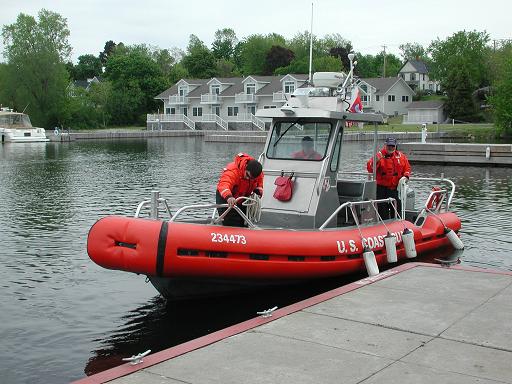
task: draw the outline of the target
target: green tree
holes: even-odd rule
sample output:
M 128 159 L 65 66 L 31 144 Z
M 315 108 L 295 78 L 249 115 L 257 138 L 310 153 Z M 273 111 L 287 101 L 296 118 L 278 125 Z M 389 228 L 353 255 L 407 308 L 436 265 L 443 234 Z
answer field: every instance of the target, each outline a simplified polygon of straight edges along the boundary
M 493 92 L 489 100 L 490 104 L 492 105 L 495 123 L 500 130 L 504 135 L 509 137 L 512 136 L 512 45 L 507 45 L 500 49 L 494 57 L 496 74 L 493 84 Z
M 241 71 L 244 75 L 263 75 L 265 72 L 265 63 L 266 57 L 272 46 L 275 45 L 285 46 L 285 40 L 282 36 L 275 34 L 263 35 L 255 34 L 246 38 L 240 47 Z
M 103 51 L 99 53 L 99 58 L 102 63 L 103 66 L 105 66 L 108 58 L 115 50 L 116 48 L 116 44 L 114 41 L 110 40 L 105 43 Z
M 102 73 L 102 65 L 101 60 L 97 57 L 91 54 L 86 54 L 78 57 L 78 62 L 74 69 L 73 74 L 73 78 L 77 80 L 84 80 L 88 78 L 92 78 L 96 76 L 100 76 Z
M 191 76 L 195 78 L 208 78 L 214 76 L 215 72 L 215 59 L 213 54 L 199 38 L 192 34 L 190 37 L 189 43 L 187 49 L 187 53 L 183 58 L 181 62 Z
M 356 75 L 363 78 L 383 77 L 384 63 L 384 57 L 383 53 L 376 55 L 363 55 L 359 53 L 356 56 L 357 64 L 355 70 Z M 398 57 L 392 54 L 386 53 L 386 64 L 385 77 L 396 77 L 402 65 L 402 63 Z
M 448 72 L 444 88 L 447 93 L 447 99 L 445 107 L 449 117 L 464 122 L 474 122 L 480 119 L 472 96 L 473 88 L 471 82 L 469 69 L 464 66 L 453 68 Z
M 426 61 L 428 60 L 427 53 L 426 49 L 422 45 L 418 43 L 406 43 L 400 45 L 399 48 L 401 52 L 400 54 L 404 62 L 407 60 L 417 60 Z
M 217 59 L 215 65 L 215 76 L 220 77 L 234 77 L 238 76 L 238 74 L 235 69 L 235 66 L 232 61 L 224 59 Z
M 110 81 L 112 89 L 107 111 L 110 115 L 112 123 L 117 125 L 124 124 L 143 124 L 145 121 L 145 114 L 158 109 L 158 104 L 154 99 L 155 96 L 167 88 L 169 83 L 148 51 L 142 46 L 126 46 L 122 50 L 116 49 L 116 52 L 108 58 L 105 73 L 106 79 Z
M 172 68 L 170 72 L 169 81 L 170 79 L 170 84 L 174 84 L 183 78 L 187 78 L 190 77 L 190 76 L 186 68 L 180 63 L 176 63 Z
M 465 67 L 468 72 L 470 86 L 475 89 L 489 84 L 489 76 L 487 56 L 489 55 L 490 49 L 487 45 L 489 41 L 489 35 L 485 32 L 469 31 L 461 31 L 456 33 L 444 40 L 437 39 L 430 44 L 429 49 L 432 58 L 432 62 L 430 74 L 432 78 L 439 80 L 444 88 L 452 68 Z
M 61 111 L 66 100 L 67 88 L 69 84 L 69 77 L 65 63 L 69 57 L 71 51 L 71 47 L 68 42 L 69 32 L 66 19 L 56 13 L 42 9 L 38 14 L 37 20 L 32 16 L 20 13 L 14 24 L 3 26 L 2 32 L 5 48 L 4 55 L 7 61 L 6 76 L 4 86 L 12 99 L 11 107 L 22 110 L 27 106 L 27 110 L 36 126 L 50 127 L 58 123 L 61 118 Z
M 214 40 L 212 44 L 212 52 L 214 56 L 217 60 L 222 59 L 229 61 L 231 60 L 233 55 L 235 46 L 238 44 L 238 39 L 233 29 L 229 28 L 223 28 L 225 29 L 220 29 L 215 32 L 215 36 Z

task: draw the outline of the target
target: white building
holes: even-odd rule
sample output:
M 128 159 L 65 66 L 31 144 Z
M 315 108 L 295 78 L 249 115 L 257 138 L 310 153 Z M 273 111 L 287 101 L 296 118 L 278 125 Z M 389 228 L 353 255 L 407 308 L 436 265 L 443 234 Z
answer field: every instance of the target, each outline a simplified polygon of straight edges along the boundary
M 385 78 L 367 78 L 361 79 L 360 87 L 361 91 L 361 96 L 364 110 L 368 112 L 376 112 L 384 114 L 388 116 L 394 116 L 407 114 L 407 105 L 411 104 L 414 92 L 401 77 L 387 77 Z
M 424 92 L 433 93 L 440 91 L 440 82 L 429 79 L 429 71 L 427 65 L 423 61 L 415 60 L 407 60 L 404 64 L 399 71 L 399 76 L 403 78 L 410 87 L 415 91 L 420 91 Z
M 444 102 L 439 100 L 431 100 L 429 101 L 417 101 L 413 102 L 407 106 L 408 114 L 404 116 L 403 124 L 433 124 L 442 123 L 446 120 L 447 116 L 444 110 Z
M 160 128 L 171 129 L 229 129 L 265 129 L 265 122 L 255 117 L 256 110 L 263 108 L 274 108 L 281 107 L 294 90 L 304 85 L 308 76 L 304 74 L 293 75 L 289 74 L 284 76 L 249 76 L 242 78 L 181 79 L 173 86 L 155 97 L 163 102 L 163 114 L 149 114 L 147 118 L 148 128 L 152 128 L 157 124 Z
M 283 106 L 295 89 L 306 86 L 307 74 L 289 74 L 282 76 L 250 76 L 238 78 L 183 79 L 154 98 L 163 102 L 163 114 L 147 114 L 147 123 L 148 129 L 197 129 L 264 130 L 267 122 L 255 117 L 256 109 L 277 108 Z M 402 115 L 407 113 L 406 106 L 411 103 L 414 92 L 399 76 L 389 78 L 374 78 L 362 79 L 360 84 L 363 107 L 368 112 L 378 112 L 388 115 Z

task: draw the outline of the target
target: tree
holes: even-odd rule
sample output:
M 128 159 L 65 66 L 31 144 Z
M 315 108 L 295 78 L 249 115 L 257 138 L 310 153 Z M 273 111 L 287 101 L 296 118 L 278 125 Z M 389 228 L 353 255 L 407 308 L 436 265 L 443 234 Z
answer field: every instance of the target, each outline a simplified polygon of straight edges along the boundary
M 217 59 L 215 65 L 215 76 L 220 77 L 234 77 L 238 75 L 235 71 L 234 65 L 231 61 L 224 59 Z
M 420 60 L 424 61 L 428 60 L 427 53 L 426 49 L 418 43 L 407 43 L 399 45 L 399 48 L 404 62 L 407 60 Z
M 86 54 L 78 57 L 78 62 L 73 71 L 73 78 L 77 80 L 83 80 L 88 78 L 92 78 L 96 76 L 100 76 L 102 73 L 102 65 L 101 60 L 97 57 L 91 54 Z
M 265 73 L 263 74 L 269 75 L 273 74 L 275 70 L 280 67 L 285 67 L 289 65 L 294 58 L 294 53 L 289 49 L 285 48 L 281 46 L 273 45 L 269 51 L 265 59 Z
M 229 28 L 223 28 L 225 29 L 220 29 L 215 32 L 215 38 L 212 44 L 212 53 L 216 59 L 223 59 L 227 61 L 231 60 L 232 58 L 235 46 L 239 43 L 235 33 L 233 29 Z
M 445 107 L 449 117 L 464 122 L 474 122 L 480 119 L 479 118 L 472 95 L 473 89 L 468 68 L 464 66 L 450 69 L 447 75 L 444 88 L 447 94 L 447 99 Z
M 190 37 L 189 44 L 187 48 L 187 54 L 183 57 L 182 62 L 183 65 L 191 76 L 195 78 L 207 78 L 212 77 L 215 73 L 215 59 L 213 54 L 199 38 L 192 34 Z
M 170 72 L 169 81 L 170 79 L 170 84 L 174 84 L 180 80 L 180 79 L 189 77 L 189 74 L 185 67 L 180 63 L 176 63 L 172 68 Z
M 246 38 L 240 48 L 241 70 L 244 75 L 263 75 L 265 72 L 265 60 L 268 53 L 273 45 L 285 46 L 285 40 L 282 36 L 275 34 L 269 34 L 267 36 L 256 34 Z
M 50 127 L 58 123 L 61 117 L 61 112 L 66 99 L 69 76 L 67 72 L 65 63 L 69 57 L 71 51 L 71 47 L 68 42 L 69 32 L 66 19 L 56 13 L 42 9 L 38 14 L 37 20 L 32 16 L 20 13 L 15 23 L 10 25 L 6 25 L 1 29 L 5 47 L 4 55 L 7 60 L 6 79 L 4 86 L 12 99 L 11 107 L 22 110 L 27 106 L 27 110 L 36 126 Z
M 145 122 L 145 114 L 158 109 L 158 102 L 153 98 L 168 87 L 169 83 L 148 51 L 142 46 L 127 46 L 121 51 L 116 50 L 115 54 L 111 55 L 107 61 L 107 65 L 105 71 L 105 76 L 111 83 L 112 90 L 109 102 L 108 113 L 110 114 L 112 123 L 117 124 L 141 124 Z
M 383 53 L 376 55 L 365 55 L 358 53 L 356 56 L 357 65 L 355 68 L 356 75 L 363 78 L 383 77 L 384 59 Z M 396 77 L 402 64 L 399 58 L 392 54 L 386 53 L 386 64 L 385 77 Z
M 110 40 L 106 42 L 104 46 L 104 50 L 99 54 L 99 58 L 102 63 L 103 66 L 105 66 L 108 58 L 115 50 L 116 48 L 116 44 L 114 41 Z
M 493 109 L 495 123 L 505 136 L 511 137 L 512 133 L 512 45 L 508 45 L 500 49 L 495 56 L 495 61 L 496 75 L 493 84 L 493 92 L 489 100 L 490 103 Z
M 461 31 L 456 33 L 444 40 L 438 39 L 432 42 L 429 49 L 432 59 L 431 71 L 430 73 L 431 77 L 440 81 L 443 88 L 448 80 L 452 68 L 465 67 L 468 72 L 470 86 L 474 89 L 489 85 L 489 75 L 486 58 L 490 52 L 490 48 L 486 45 L 489 41 L 489 36 L 486 32 L 468 31 Z

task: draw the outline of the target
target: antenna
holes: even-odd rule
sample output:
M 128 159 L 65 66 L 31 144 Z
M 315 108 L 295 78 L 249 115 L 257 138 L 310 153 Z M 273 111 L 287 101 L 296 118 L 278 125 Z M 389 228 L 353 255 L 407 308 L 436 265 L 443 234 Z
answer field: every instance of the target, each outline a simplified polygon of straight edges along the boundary
M 381 77 L 385 78 L 386 76 L 386 50 L 387 46 L 385 45 L 383 45 L 383 76 Z
M 25 113 L 25 111 L 28 107 L 30 103 L 29 102 L 23 110 L 22 113 Z
M 312 84 L 312 54 L 313 34 L 313 3 L 311 3 L 311 19 L 310 38 L 310 43 L 309 62 L 309 84 Z

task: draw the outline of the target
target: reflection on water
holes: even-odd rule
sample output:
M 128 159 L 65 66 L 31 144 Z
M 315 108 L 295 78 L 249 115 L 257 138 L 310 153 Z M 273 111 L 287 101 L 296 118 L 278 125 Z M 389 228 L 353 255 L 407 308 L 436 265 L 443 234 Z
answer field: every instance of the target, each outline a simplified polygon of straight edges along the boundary
M 257 311 L 286 304 L 345 283 L 344 279 L 266 292 L 246 298 L 228 298 L 224 300 L 175 303 L 167 307 L 150 284 L 145 284 L 143 276 L 102 269 L 90 261 L 86 253 L 87 232 L 96 219 L 109 214 L 133 215 L 137 204 L 150 196 L 151 190 L 158 189 L 173 207 L 200 202 L 212 202 L 216 182 L 222 168 L 242 149 L 257 157 L 262 149 L 261 144 L 204 143 L 199 137 L 142 140 L 108 140 L 67 143 L 32 143 L 0 146 L 0 276 L 3 301 L 0 313 L 0 333 L 3 348 L 0 352 L 0 369 L 4 383 L 64 383 L 83 376 L 118 364 L 121 358 L 150 349 L 159 350 L 254 316 Z M 433 176 L 442 172 L 458 185 L 453 207 L 463 220 L 462 236 L 466 249 L 461 259 L 464 264 L 512 270 L 512 261 L 506 256 L 511 250 L 509 211 L 512 204 L 511 170 L 496 168 L 413 166 L 414 175 Z M 371 152 L 371 143 L 345 143 L 342 153 L 351 160 L 342 162 L 343 171 L 364 171 L 364 165 Z

